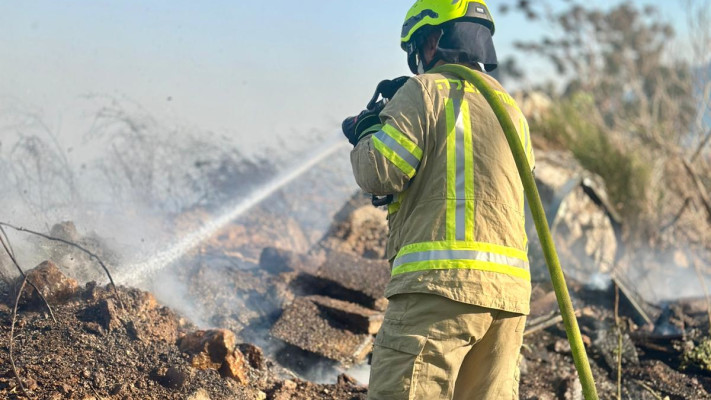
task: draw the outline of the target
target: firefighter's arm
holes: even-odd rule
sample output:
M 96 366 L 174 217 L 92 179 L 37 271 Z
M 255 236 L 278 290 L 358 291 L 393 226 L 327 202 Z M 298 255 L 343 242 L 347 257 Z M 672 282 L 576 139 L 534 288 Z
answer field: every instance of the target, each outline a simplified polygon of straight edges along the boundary
M 424 101 L 424 90 L 417 79 L 410 79 L 397 93 L 380 114 L 382 125 L 379 130 L 362 138 L 356 145 L 351 153 L 351 161 L 356 181 L 363 190 L 374 195 L 382 195 L 393 194 L 401 192 L 406 188 L 409 181 L 414 178 L 421 163 L 424 153 L 424 134 L 427 128 L 427 116 Z

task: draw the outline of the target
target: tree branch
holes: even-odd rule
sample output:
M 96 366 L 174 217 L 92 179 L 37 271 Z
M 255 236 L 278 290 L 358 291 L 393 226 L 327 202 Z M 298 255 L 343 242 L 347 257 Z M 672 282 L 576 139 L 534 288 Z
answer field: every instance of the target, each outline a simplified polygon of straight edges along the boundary
M 48 302 L 40 290 L 36 287 L 34 283 L 28 280 L 26 275 L 15 258 L 14 253 L 9 247 L 9 240 L 4 230 L 3 231 L 0 225 L 0 229 L 5 237 L 5 239 L 0 235 L 0 243 L 20 273 L 23 278 L 23 282 L 22 286 L 24 289 L 25 281 L 29 283 L 34 289 L 38 294 L 46 306 L 52 319 L 56 324 L 57 320 L 54 315 L 53 311 Z M 22 288 L 18 296 L 18 300 L 22 290 Z M 6 239 L 8 243 L 6 245 Z
M 686 209 L 690 204 L 692 199 L 691 197 L 687 197 L 684 202 L 682 206 L 672 220 L 661 227 L 659 232 L 662 233 L 671 227 L 676 224 L 683 214 Z
M 692 165 L 683 157 L 679 156 L 687 172 L 692 180 L 696 186 L 699 198 L 700 198 L 706 210 L 708 222 L 711 223 L 711 201 L 708 196 L 708 192 L 700 180 L 698 176 L 695 172 Z
M 690 159 L 690 162 L 694 162 L 697 157 L 699 156 L 701 152 L 711 139 L 711 129 L 706 132 L 706 133 L 704 138 L 699 145 L 695 151 Z
M 0 222 L 0 226 L 5 226 L 20 232 L 28 233 L 42 237 L 49 240 L 63 243 L 76 248 L 90 256 L 90 258 L 97 261 L 107 275 L 116 297 L 122 309 L 125 309 L 111 274 L 107 267 L 97 255 L 78 244 L 59 238 L 58 238 L 34 231 L 24 228 L 15 226 L 4 222 Z
M 20 298 L 24 289 L 25 285 L 28 281 L 26 275 L 23 279 L 20 289 L 16 297 L 13 311 L 9 341 L 9 357 L 11 365 L 14 375 L 23 394 L 28 398 L 30 397 L 25 388 L 16 367 L 13 354 L 14 348 L 14 330 L 16 323 L 17 311 Z

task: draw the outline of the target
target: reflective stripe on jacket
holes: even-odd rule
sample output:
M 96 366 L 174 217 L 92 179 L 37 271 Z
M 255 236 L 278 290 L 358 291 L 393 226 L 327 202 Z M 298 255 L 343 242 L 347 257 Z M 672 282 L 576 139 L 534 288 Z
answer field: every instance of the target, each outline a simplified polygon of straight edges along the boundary
M 439 294 L 457 301 L 526 314 L 529 310 L 530 285 L 525 228 L 523 188 L 504 134 L 492 110 L 481 94 L 469 83 L 449 74 L 424 74 L 411 78 L 380 113 L 383 129 L 360 141 L 350 155 L 356 180 L 365 191 L 378 195 L 395 194 L 395 200 L 388 208 L 390 230 L 386 253 L 392 264 L 392 276 L 385 295 L 418 292 Z M 494 78 L 484 75 L 508 107 L 532 166 L 534 159 L 527 122 L 515 102 Z

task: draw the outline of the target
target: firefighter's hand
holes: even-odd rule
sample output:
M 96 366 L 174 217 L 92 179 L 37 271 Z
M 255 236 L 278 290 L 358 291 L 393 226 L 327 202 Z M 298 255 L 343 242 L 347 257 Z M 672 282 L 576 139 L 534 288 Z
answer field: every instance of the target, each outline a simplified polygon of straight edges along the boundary
M 350 143 L 354 146 L 359 142 L 359 140 L 366 136 L 367 134 L 377 132 L 382 126 L 379 116 L 379 114 L 383 107 L 383 103 L 378 103 L 373 110 L 364 110 L 357 116 L 346 118 L 342 124 L 342 131 Z
M 400 88 L 406 83 L 409 78 L 408 76 L 400 76 L 402 77 L 395 78 L 391 80 L 384 80 L 380 82 L 377 86 L 373 97 L 368 104 L 367 109 L 373 109 L 377 103 L 376 103 L 380 95 L 383 99 L 391 100 L 395 95 Z

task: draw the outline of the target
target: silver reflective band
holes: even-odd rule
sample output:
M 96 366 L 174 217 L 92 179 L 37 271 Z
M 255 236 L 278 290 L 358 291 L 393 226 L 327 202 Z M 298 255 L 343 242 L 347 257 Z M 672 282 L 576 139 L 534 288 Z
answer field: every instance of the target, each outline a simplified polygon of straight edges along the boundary
M 381 130 L 373 135 L 382 142 L 386 146 L 392 150 L 406 162 L 414 169 L 416 170 L 420 162 L 415 156 L 402 146 L 395 140 L 386 133 Z
M 465 149 L 465 130 L 461 113 L 462 100 L 453 96 L 454 115 L 455 119 L 456 179 L 456 227 L 455 240 L 466 240 L 466 202 L 465 179 L 473 179 L 473 177 L 467 177 L 465 173 L 465 152 L 470 149 Z
M 426 261 L 440 261 L 463 260 L 467 260 L 489 262 L 528 270 L 529 264 L 527 261 L 494 253 L 484 252 L 472 250 L 432 250 L 428 251 L 412 253 L 400 256 L 395 259 L 393 263 L 393 269 L 405 264 Z

